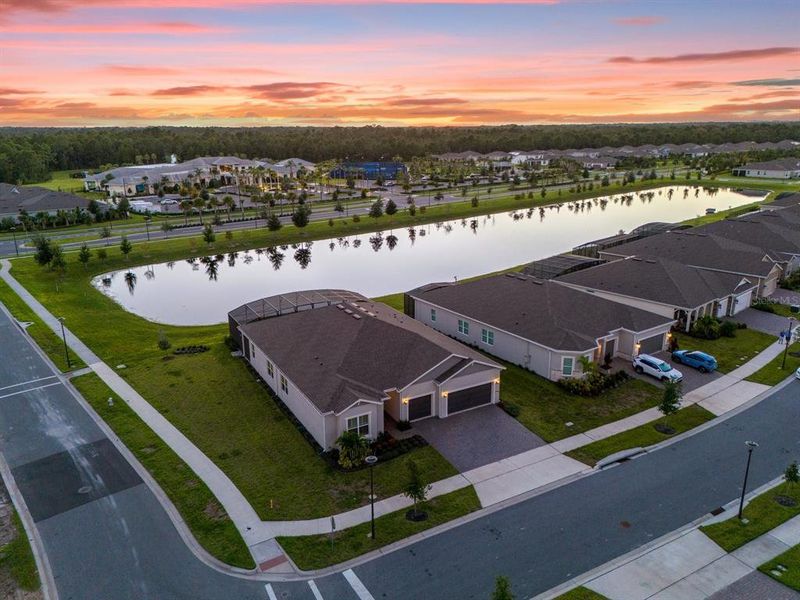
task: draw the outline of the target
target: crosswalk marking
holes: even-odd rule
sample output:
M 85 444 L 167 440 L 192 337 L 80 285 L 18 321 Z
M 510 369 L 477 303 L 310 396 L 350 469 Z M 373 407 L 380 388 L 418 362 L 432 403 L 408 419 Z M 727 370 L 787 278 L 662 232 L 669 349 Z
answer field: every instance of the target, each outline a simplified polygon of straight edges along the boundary
M 62 385 L 60 381 L 44 385 L 7 394 L 0 396 L 0 399 L 2 399 L 21 394 L 23 394 L 58 385 Z
M 24 382 L 6 386 L 0 388 L 0 392 L 10 388 L 22 386 L 50 379 L 56 378 L 56 375 L 34 379 Z
M 352 570 L 351 568 L 343 572 L 343 575 L 348 582 L 349 583 L 360 600 L 375 600 L 368 590 Z
M 315 600 L 324 600 L 324 599 L 314 581 L 315 580 L 310 580 L 309 579 L 308 584 L 315 598 Z
M 272 584 L 265 584 L 265 587 L 269 600 L 277 600 L 277 597 L 271 585 Z

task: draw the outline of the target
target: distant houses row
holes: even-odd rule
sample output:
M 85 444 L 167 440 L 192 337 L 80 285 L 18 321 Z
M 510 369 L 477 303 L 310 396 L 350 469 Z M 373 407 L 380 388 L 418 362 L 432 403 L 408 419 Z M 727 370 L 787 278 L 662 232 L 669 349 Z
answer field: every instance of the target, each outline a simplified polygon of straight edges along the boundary
M 589 169 L 606 169 L 614 166 L 621 160 L 627 158 L 667 158 L 673 156 L 686 156 L 694 158 L 717 154 L 738 153 L 769 150 L 780 150 L 787 151 L 800 149 L 800 142 L 788 140 L 777 142 L 745 142 L 714 145 L 708 144 L 704 145 L 688 143 L 684 144 L 674 144 L 609 147 L 558 150 L 496 151 L 484 154 L 472 151 L 434 155 L 435 159 L 451 162 L 463 161 L 489 165 L 499 168 L 504 168 L 522 165 L 546 167 L 555 159 L 566 158 L 574 159 Z
M 497 275 L 462 283 L 431 283 L 405 293 L 404 314 L 354 293 L 340 290 L 318 290 L 268 298 L 241 306 L 228 314 L 231 334 L 240 343 L 246 360 L 323 449 L 333 448 L 340 434 L 350 430 L 373 440 L 392 421 L 413 421 L 434 417 L 442 418 L 498 402 L 504 361 L 518 365 L 552 381 L 582 376 L 585 361 L 601 364 L 665 350 L 673 330 L 688 331 L 701 316 L 732 317 L 774 293 L 780 279 L 800 267 L 800 194 L 789 195 L 744 216 L 686 230 L 667 230 L 600 250 L 598 261 L 562 261 L 566 272 L 545 280 L 525 272 Z

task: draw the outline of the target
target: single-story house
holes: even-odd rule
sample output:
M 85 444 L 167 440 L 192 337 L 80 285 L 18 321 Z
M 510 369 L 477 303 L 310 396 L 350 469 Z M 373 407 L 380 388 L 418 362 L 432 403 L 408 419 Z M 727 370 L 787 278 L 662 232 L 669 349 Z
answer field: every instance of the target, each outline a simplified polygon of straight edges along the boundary
M 612 261 L 631 256 L 664 257 L 691 266 L 706 270 L 737 275 L 757 284 L 756 298 L 763 298 L 773 294 L 784 271 L 779 257 L 756 246 L 740 241 L 702 232 L 698 227 L 686 230 L 669 231 L 611 247 L 599 249 L 599 257 L 607 261 Z
M 697 318 L 707 315 L 718 317 L 733 316 L 750 306 L 757 284 L 740 275 L 704 270 L 669 259 L 653 257 L 630 257 L 559 276 L 555 281 L 564 285 L 674 319 L 678 328 L 688 331 Z
M 344 431 L 355 431 L 372 440 L 385 429 L 385 413 L 396 421 L 412 421 L 432 417 L 444 418 L 455 413 L 499 402 L 500 374 L 503 367 L 474 350 L 385 305 L 364 299 L 339 303 L 285 313 L 238 325 L 244 357 L 280 399 L 293 413 L 323 449 L 331 449 Z
M 769 161 L 752 163 L 737 167 L 732 170 L 733 176 L 766 178 L 785 179 L 796 178 L 800 177 L 800 159 L 796 158 L 782 158 Z
M 88 209 L 91 200 L 71 193 L 50 190 L 39 186 L 21 186 L 5 183 L 0 183 L 0 219 L 8 218 L 18 220 L 19 214 L 23 211 L 31 215 L 42 212 L 54 215 L 60 211 L 71 211 L 78 208 L 84 210 Z M 102 209 L 106 206 L 102 204 L 98 207 Z
M 665 348 L 674 319 L 593 295 L 561 284 L 519 273 L 510 273 L 457 284 L 449 283 L 430 284 L 405 293 L 405 310 L 408 315 L 452 337 L 553 380 L 582 375 L 581 356 L 593 362 L 602 362 L 606 355 L 629 359 L 641 352 L 656 352 Z

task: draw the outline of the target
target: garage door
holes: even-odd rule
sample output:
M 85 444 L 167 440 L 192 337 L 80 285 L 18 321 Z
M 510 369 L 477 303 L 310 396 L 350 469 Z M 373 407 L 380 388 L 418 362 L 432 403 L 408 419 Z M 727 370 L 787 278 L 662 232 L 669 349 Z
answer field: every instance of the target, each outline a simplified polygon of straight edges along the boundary
M 733 310 L 733 314 L 737 314 L 742 311 L 746 309 L 750 306 L 752 299 L 752 290 L 750 290 L 743 294 L 736 296 L 735 301 L 735 305 Z
M 638 342 L 641 344 L 640 353 L 649 354 L 657 352 L 663 350 L 663 341 L 664 337 L 661 333 L 660 335 L 648 338 L 642 339 Z
M 412 398 L 409 402 L 409 421 L 412 421 L 431 416 L 432 401 L 432 397 L 429 393 L 429 395 Z
M 490 383 L 453 392 L 448 395 L 448 414 L 452 414 L 461 411 L 490 403 L 492 396 L 492 384 Z

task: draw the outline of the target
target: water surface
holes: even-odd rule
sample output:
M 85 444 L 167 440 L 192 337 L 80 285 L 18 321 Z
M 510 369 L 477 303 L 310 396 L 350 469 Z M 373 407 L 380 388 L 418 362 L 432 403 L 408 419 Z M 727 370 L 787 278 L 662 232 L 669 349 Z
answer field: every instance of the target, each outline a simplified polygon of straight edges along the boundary
M 228 311 L 245 302 L 280 293 L 313 288 L 344 288 L 372 297 L 405 290 L 433 281 L 450 281 L 507 268 L 569 250 L 580 244 L 632 229 L 646 222 L 677 222 L 706 213 L 707 207 L 722 210 L 746 204 L 761 197 L 729 190 L 671 186 L 645 192 L 611 196 L 579 202 L 455 220 L 409 228 L 386 229 L 378 233 L 356 235 L 287 246 L 223 254 L 225 242 L 220 235 L 211 256 L 200 259 L 148 265 L 98 276 L 93 282 L 98 289 L 112 297 L 127 310 L 152 321 L 180 325 L 214 324 L 226 321 Z

